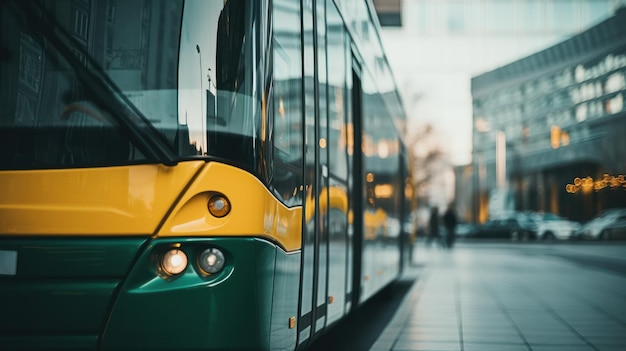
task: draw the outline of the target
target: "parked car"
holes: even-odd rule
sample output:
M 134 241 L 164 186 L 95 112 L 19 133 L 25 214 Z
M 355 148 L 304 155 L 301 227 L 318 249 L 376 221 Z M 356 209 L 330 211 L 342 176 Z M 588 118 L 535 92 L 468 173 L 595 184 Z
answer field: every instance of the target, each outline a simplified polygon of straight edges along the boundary
M 611 209 L 604 211 L 593 219 L 581 226 L 581 227 L 576 233 L 576 238 L 580 239 L 603 240 L 607 240 L 615 238 L 619 238 L 624 236 L 622 228 L 626 226 L 626 209 L 622 208 L 615 209 Z
M 525 216 L 521 214 L 516 214 L 516 215 L 509 217 L 492 218 L 483 224 L 477 227 L 474 232 L 467 237 L 484 238 L 503 238 L 523 241 L 536 238 L 537 234 L 535 223 Z
M 459 223 L 456 228 L 455 232 L 456 232 L 457 237 L 470 237 L 474 235 L 478 229 L 478 226 L 474 224 L 470 223 Z
M 552 213 L 539 212 L 539 213 L 530 214 L 537 226 L 537 237 L 544 240 L 552 240 L 557 239 L 564 240 L 573 239 L 581 226 L 578 222 L 570 220 Z
M 626 214 L 620 214 L 615 220 L 615 221 L 606 226 L 601 233 L 601 237 L 606 240 L 617 239 L 626 239 Z

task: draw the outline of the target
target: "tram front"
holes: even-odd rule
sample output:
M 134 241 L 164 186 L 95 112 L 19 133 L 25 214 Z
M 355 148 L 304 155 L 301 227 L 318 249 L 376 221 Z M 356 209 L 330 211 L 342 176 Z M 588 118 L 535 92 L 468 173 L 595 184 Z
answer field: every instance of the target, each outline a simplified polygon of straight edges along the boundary
M 175 0 L 81 1 L 71 0 L 15 1 L 0 3 L 0 287 L 0 349 L 102 349 L 250 349 L 293 348 L 297 335 L 290 323 L 297 314 L 299 270 L 285 268 L 300 266 L 301 206 L 285 207 L 268 189 L 266 93 L 270 80 L 265 41 L 269 24 L 259 3 L 240 0 L 219 1 Z

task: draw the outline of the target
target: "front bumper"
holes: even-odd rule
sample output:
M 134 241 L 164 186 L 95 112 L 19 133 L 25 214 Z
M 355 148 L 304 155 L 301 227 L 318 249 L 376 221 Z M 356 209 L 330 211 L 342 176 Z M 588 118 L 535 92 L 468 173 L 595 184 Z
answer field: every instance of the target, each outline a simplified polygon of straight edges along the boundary
M 252 238 L 180 238 L 151 240 L 146 238 L 124 239 L 33 239 L 0 239 L 0 250 L 16 251 L 18 255 L 17 273 L 11 276 L 0 276 L 0 311 L 0 350 L 163 350 L 182 349 L 187 350 L 270 349 L 272 302 L 277 254 L 284 267 L 292 260 L 298 267 L 300 255 L 286 255 L 273 244 L 266 241 Z M 186 271 L 171 279 L 164 279 L 158 274 L 156 253 L 174 244 L 186 252 L 190 259 Z M 208 246 L 218 247 L 227 255 L 225 268 L 220 272 L 210 276 L 198 274 L 194 256 Z M 285 294 L 292 297 L 285 314 L 297 315 L 297 287 L 299 275 L 296 270 L 290 279 L 295 288 Z M 295 342 L 295 331 L 287 338 Z

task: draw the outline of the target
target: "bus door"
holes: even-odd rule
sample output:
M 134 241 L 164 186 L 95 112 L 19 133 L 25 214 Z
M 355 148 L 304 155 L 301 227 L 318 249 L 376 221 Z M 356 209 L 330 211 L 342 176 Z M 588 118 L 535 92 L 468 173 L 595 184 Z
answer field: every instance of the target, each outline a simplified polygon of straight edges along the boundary
M 317 276 L 317 292 L 315 300 L 314 333 L 318 333 L 324 329 L 327 323 L 328 293 L 328 228 L 330 203 L 329 202 L 329 156 L 328 151 L 329 147 L 328 127 L 328 85 L 327 52 L 326 5 L 326 1 L 315 1 L 315 17 L 317 38 L 316 42 L 317 94 L 316 101 L 317 111 L 317 127 L 318 137 L 315 144 L 318 160 L 316 167 L 318 189 L 317 202 L 317 258 L 316 262 Z
M 298 325 L 298 344 L 303 346 L 313 340 L 316 333 L 320 332 L 326 325 L 327 257 L 327 217 L 324 213 L 327 202 L 324 198 L 328 192 L 323 190 L 328 185 L 328 155 L 324 144 L 327 136 L 326 89 L 326 78 L 324 40 L 318 33 L 320 27 L 325 28 L 325 19 L 316 12 L 324 11 L 322 0 L 317 2 L 302 0 L 302 25 L 304 112 L 305 117 L 304 134 L 304 178 L 305 190 L 302 259 L 300 306 Z
M 327 226 L 328 247 L 327 304 L 327 325 L 336 321 L 347 313 L 349 297 L 348 271 L 350 266 L 349 252 L 350 252 L 348 225 L 349 225 L 350 203 L 349 192 L 351 167 L 348 161 L 349 153 L 348 147 L 352 145 L 351 138 L 352 125 L 348 121 L 348 111 L 350 96 L 347 89 L 348 82 L 351 78 L 351 58 L 350 42 L 341 16 L 333 0 L 326 0 L 327 59 L 327 100 L 328 130 L 326 146 L 328 153 L 328 177 L 323 178 L 328 183 L 327 190 L 328 197 L 321 198 L 329 203 L 324 214 L 328 217 Z
M 351 135 L 348 136 L 348 143 L 352 144 L 348 151 L 349 157 L 348 163 L 351 167 L 349 192 L 351 220 L 349 226 L 350 239 L 349 244 L 352 248 L 349 252 L 349 258 L 352 266 L 349 272 L 351 280 L 348 280 L 351 302 L 349 308 L 355 308 L 359 305 L 361 290 L 361 286 L 363 231 L 363 205 L 364 197 L 362 143 L 362 102 L 361 69 L 358 61 L 354 55 L 352 61 L 352 71 L 351 80 L 348 85 L 350 100 L 349 113 L 347 114 L 348 124 L 352 126 Z
M 299 328 L 299 344 L 308 339 L 313 340 L 329 323 L 328 315 L 329 303 L 335 302 L 335 295 L 339 296 L 337 303 L 343 304 L 345 293 L 345 272 L 341 277 L 341 292 L 333 290 L 333 296 L 329 296 L 329 225 L 332 202 L 337 202 L 337 188 L 332 186 L 329 149 L 331 140 L 329 118 L 329 88 L 327 55 L 327 1 L 317 1 L 311 2 L 303 0 L 303 38 L 305 109 L 305 181 L 307 188 L 305 205 L 306 221 L 304 228 L 302 283 Z M 341 268 L 345 271 L 345 258 Z

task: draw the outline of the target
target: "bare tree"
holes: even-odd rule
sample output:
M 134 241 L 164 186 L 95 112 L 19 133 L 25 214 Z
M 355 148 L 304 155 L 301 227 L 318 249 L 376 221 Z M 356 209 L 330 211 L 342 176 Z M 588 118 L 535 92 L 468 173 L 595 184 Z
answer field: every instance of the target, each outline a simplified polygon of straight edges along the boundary
M 407 142 L 409 153 L 409 165 L 412 172 L 412 176 L 413 188 L 417 197 L 424 197 L 432 179 L 440 173 L 440 167 L 444 154 L 439 143 L 439 139 L 431 124 L 424 124 L 407 133 Z

